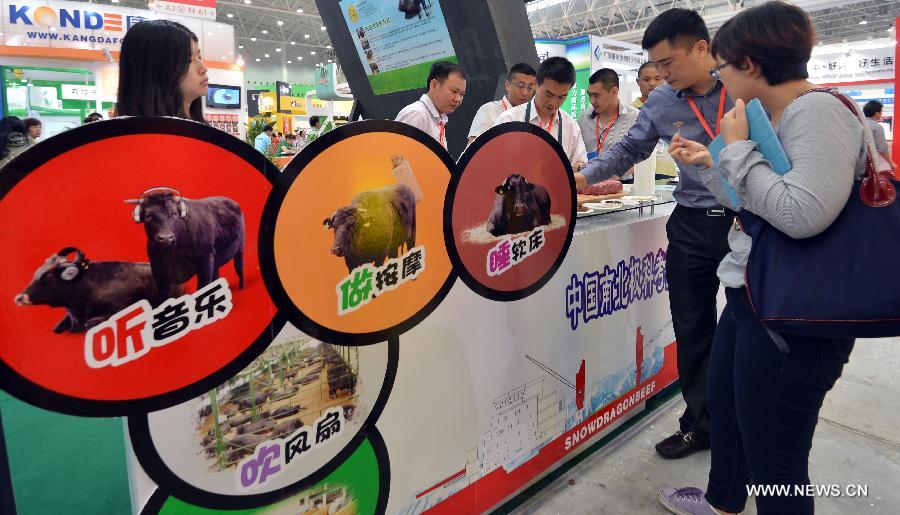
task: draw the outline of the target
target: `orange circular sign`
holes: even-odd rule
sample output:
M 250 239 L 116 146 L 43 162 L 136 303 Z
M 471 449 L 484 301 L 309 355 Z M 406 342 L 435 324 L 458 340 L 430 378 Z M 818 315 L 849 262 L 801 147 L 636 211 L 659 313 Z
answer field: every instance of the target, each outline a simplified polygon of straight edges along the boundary
M 291 164 L 285 172 L 289 185 L 285 191 L 272 193 L 263 226 L 271 230 L 272 264 L 266 280 L 279 305 L 286 306 L 291 321 L 313 336 L 336 343 L 355 345 L 374 343 L 406 330 L 432 311 L 451 287 L 454 276 L 443 238 L 444 200 L 453 165 L 448 153 L 424 133 L 397 122 L 370 121 L 351 124 L 328 133 Z

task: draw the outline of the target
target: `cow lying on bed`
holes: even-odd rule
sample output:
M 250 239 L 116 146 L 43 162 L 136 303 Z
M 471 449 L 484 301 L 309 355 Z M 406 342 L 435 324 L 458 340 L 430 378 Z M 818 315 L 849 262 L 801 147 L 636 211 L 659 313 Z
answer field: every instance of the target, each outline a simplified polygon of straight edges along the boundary
M 534 227 L 550 224 L 550 214 L 551 202 L 548 191 L 542 186 L 528 182 L 524 177 L 518 174 L 511 174 L 503 183 L 495 188 L 497 195 L 487 222 L 487 230 L 494 236 L 499 236 L 507 234 L 516 234 L 531 231 Z

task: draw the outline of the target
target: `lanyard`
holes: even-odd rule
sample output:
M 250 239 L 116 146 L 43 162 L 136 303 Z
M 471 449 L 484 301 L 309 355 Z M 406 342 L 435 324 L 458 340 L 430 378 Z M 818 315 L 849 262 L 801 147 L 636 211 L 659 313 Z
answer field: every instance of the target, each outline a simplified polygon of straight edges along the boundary
M 439 140 L 440 144 L 446 148 L 445 141 L 445 123 L 442 117 L 440 117 L 439 126 Z M 430 110 L 425 102 L 421 100 L 418 101 L 425 105 L 430 115 Z
M 596 117 L 596 125 L 595 130 L 597 138 L 597 149 L 598 155 L 602 150 L 602 149 L 605 144 L 605 140 L 610 132 L 611 128 L 616 121 L 619 115 L 618 110 L 609 124 L 603 132 L 602 130 L 602 140 L 601 138 L 600 123 L 599 116 Z
M 505 110 L 503 111 L 508 110 L 509 107 L 507 105 L 505 101 L 505 99 L 501 99 L 501 103 L 504 109 Z
M 726 89 L 723 84 L 721 89 L 716 124 L 716 132 L 714 134 L 701 114 L 692 97 L 688 97 L 688 101 L 697 118 L 711 139 L 715 139 L 715 137 L 720 131 L 721 120 L 723 119 L 726 94 Z
M 558 109 L 556 116 L 558 128 L 557 140 L 562 146 L 563 142 L 563 134 L 561 116 Z M 527 123 L 529 123 L 531 118 L 531 109 L 532 101 L 527 104 L 526 112 L 524 120 Z M 553 116 L 547 126 L 545 128 L 541 120 L 539 118 L 539 125 L 545 130 L 549 133 L 552 128 L 553 118 Z

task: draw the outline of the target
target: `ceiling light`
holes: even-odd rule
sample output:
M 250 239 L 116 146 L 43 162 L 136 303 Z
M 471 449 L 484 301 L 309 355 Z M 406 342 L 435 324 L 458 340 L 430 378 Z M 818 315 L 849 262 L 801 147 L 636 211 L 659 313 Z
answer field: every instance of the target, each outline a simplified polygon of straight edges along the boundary
M 254 37 L 252 37 L 250 38 L 252 42 L 254 42 L 258 39 Z
M 223 61 L 227 58 L 224 56 L 222 56 L 221 59 Z
M 268 34 L 268 31 L 264 29 L 264 30 L 261 31 L 262 34 Z
M 290 61 L 285 62 L 288 64 L 292 64 L 292 61 L 288 60 Z
M 316 52 L 315 51 L 311 51 L 310 54 L 312 55 L 316 55 Z
M 228 13 L 226 16 L 229 18 L 233 18 L 235 16 L 231 13 Z
M 244 4 L 249 5 L 252 3 L 252 0 L 244 0 Z
M 214 34 L 211 32 L 209 32 L 208 35 L 211 36 Z
M 290 43 L 291 45 L 295 45 L 296 43 L 295 41 L 291 41 Z
M 114 3 L 119 3 L 119 0 L 111 0 L 113 4 Z
M 297 56 L 299 57 L 296 59 L 301 60 L 304 58 L 302 56 Z
M 331 45 L 327 45 L 326 49 L 327 48 L 328 49 L 332 49 L 332 46 Z
M 330 59 L 329 58 L 328 63 L 333 63 L 333 61 L 334 60 Z
M 270 58 L 270 54 L 266 53 L 264 55 L 265 58 Z
M 260 58 L 256 58 L 255 60 L 256 62 L 260 62 Z
M 280 52 L 283 50 L 280 48 L 276 48 L 276 52 Z
M 298 13 L 302 14 L 304 12 L 302 8 L 299 8 L 295 11 Z
M 320 30 L 326 30 L 326 28 L 323 24 L 323 26 L 320 26 Z
M 308 34 L 304 34 L 304 38 L 306 39 L 310 38 L 310 35 Z
M 867 25 L 867 20 L 863 20 L 859 22 L 859 25 Z
M 239 49 L 243 49 L 244 47 L 243 45 L 239 45 L 238 47 Z
M 278 26 L 282 26 L 284 23 L 283 21 L 279 20 L 278 19 L 277 24 Z

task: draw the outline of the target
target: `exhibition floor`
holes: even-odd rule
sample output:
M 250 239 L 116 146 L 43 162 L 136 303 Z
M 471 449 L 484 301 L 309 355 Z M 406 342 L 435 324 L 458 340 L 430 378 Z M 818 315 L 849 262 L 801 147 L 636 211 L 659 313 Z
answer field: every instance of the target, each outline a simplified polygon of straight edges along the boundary
M 900 384 L 900 337 L 874 340 L 859 340 L 842 377 L 826 398 L 815 437 L 810 462 L 811 483 L 819 485 L 868 485 L 868 498 L 816 498 L 816 513 L 825 515 L 856 514 L 890 514 L 900 512 L 900 492 L 897 488 L 897 479 L 900 475 Z M 684 408 L 680 394 L 629 429 L 624 434 L 558 477 L 511 512 L 517 514 L 668 514 L 656 500 L 657 489 L 660 485 L 705 487 L 709 464 L 709 451 L 704 451 L 678 461 L 663 460 L 653 449 L 655 443 L 670 434 Z M 756 510 L 751 498 L 744 513 L 755 514 Z

